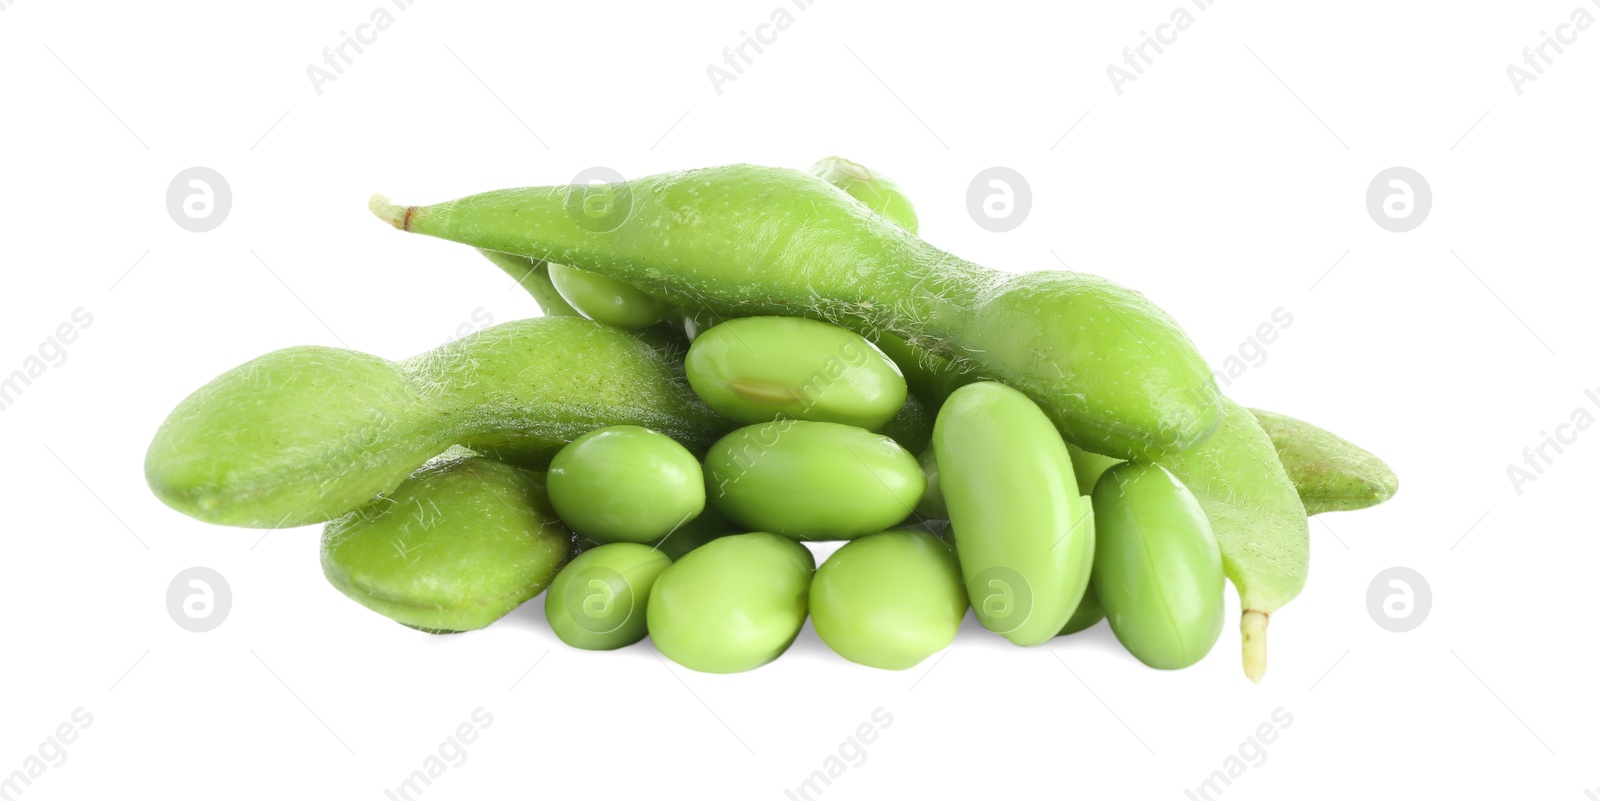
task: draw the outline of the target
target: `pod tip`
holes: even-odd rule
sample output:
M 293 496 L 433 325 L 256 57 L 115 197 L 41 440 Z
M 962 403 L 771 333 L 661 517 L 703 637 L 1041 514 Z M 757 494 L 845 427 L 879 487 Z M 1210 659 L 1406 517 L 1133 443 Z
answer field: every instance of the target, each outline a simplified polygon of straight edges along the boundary
M 1266 639 L 1266 629 L 1268 621 L 1268 613 L 1260 611 L 1246 610 L 1241 621 L 1243 663 L 1246 676 L 1254 683 L 1261 683 L 1267 666 Z
M 387 197 L 380 195 L 373 195 L 369 200 L 369 208 L 375 216 L 389 223 L 398 230 L 407 230 L 412 208 L 393 204 Z

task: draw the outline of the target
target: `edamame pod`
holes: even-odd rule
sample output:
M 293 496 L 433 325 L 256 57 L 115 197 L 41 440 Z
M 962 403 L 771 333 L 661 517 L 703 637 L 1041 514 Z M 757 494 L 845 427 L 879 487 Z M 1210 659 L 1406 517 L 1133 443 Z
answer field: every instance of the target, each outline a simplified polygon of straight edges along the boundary
M 547 478 L 551 502 L 561 519 L 576 532 L 598 543 L 624 542 L 647 543 L 658 540 L 702 513 L 706 500 L 704 477 L 700 463 L 687 449 L 663 434 L 637 426 L 613 426 L 585 433 L 560 450 L 551 462 Z
M 810 587 L 810 613 L 819 637 L 837 653 L 852 662 L 889 670 L 908 669 L 952 643 L 968 605 L 959 565 L 949 546 L 933 534 L 922 531 L 897 530 L 874 534 L 852 541 L 833 553 L 817 570 Z
M 252 527 L 289 527 L 324 522 L 364 505 L 379 494 L 393 490 L 417 467 L 457 443 L 496 458 L 540 468 L 565 444 L 588 430 L 627 423 L 658 430 L 693 448 L 703 448 L 730 428 L 684 386 L 671 359 L 627 333 L 585 319 L 543 316 L 496 325 L 401 363 L 351 351 L 324 347 L 298 347 L 267 354 L 219 376 L 181 402 L 157 431 L 145 459 L 146 478 L 157 496 L 174 509 L 207 522 Z
M 517 468 L 479 456 L 427 466 L 372 505 L 327 524 L 320 547 L 323 570 L 329 582 L 351 599 L 404 625 L 435 632 L 466 631 L 485 627 L 544 589 L 567 559 L 569 537 L 549 506 L 538 477 Z
M 909 517 L 925 488 L 923 476 L 915 458 L 889 438 L 857 428 L 831 423 L 785 420 L 737 429 L 712 446 L 705 460 L 710 500 L 728 518 L 753 530 L 769 531 L 797 539 L 848 539 L 884 530 Z
M 837 187 L 864 204 L 883 219 L 913 234 L 919 233 L 917 216 L 909 196 L 885 176 L 863 165 L 836 156 L 818 161 L 811 169 L 811 173 Z M 969 369 L 945 357 L 914 346 L 901 336 L 885 332 L 874 332 L 872 341 L 899 366 L 913 392 L 937 406 L 954 390 L 977 378 Z
M 1038 645 L 1059 634 L 1077 607 L 1088 585 L 1094 552 L 1094 524 L 1089 506 L 1077 490 L 1071 462 L 1064 443 L 1044 413 L 1021 392 L 994 382 L 979 382 L 955 391 L 940 411 L 935 425 L 934 444 L 940 480 L 968 593 L 979 622 L 1019 645 Z
M 1208 654 L 1220 635 L 1224 617 L 1222 557 L 1204 512 L 1192 494 L 1170 473 L 1157 465 L 1125 463 L 1103 473 L 1092 493 L 1097 535 L 1092 587 L 1118 640 L 1143 663 L 1159 669 L 1178 669 L 1192 665 Z
M 643 329 L 667 319 L 671 314 L 671 306 L 621 281 L 558 263 L 549 263 L 548 268 L 551 281 L 564 300 L 587 318 L 603 323 L 630 330 Z
M 1328 431 L 1289 416 L 1252 408 L 1252 413 L 1269 437 L 1286 472 L 1293 481 L 1308 516 L 1331 511 L 1352 511 L 1378 505 L 1393 497 L 1398 487 L 1398 478 L 1391 468 L 1375 455 Z
M 375 214 L 397 228 L 500 251 L 544 257 L 622 281 L 664 301 L 728 316 L 759 314 L 820 317 L 864 333 L 891 332 L 924 349 L 965 362 L 1031 396 L 1073 443 L 1127 459 L 1182 451 L 1208 439 L 1221 419 L 1220 397 L 1209 367 L 1178 324 L 1143 296 L 1098 277 L 1058 271 L 1013 275 L 990 270 L 952 256 L 886 222 L 836 188 L 801 172 L 744 164 L 650 176 L 612 185 L 538 187 L 491 192 L 433 206 L 397 206 L 380 197 L 369 203 Z M 619 202 L 586 205 L 590 193 Z
M 814 557 L 803 545 L 784 537 L 762 532 L 720 537 L 692 551 L 663 571 L 652 589 L 647 610 L 648 631 L 660 653 L 686 667 L 707 673 L 731 673 L 754 669 L 782 655 L 798 634 L 806 617 L 809 586 L 815 566 Z
M 1270 615 L 1296 597 L 1305 584 L 1309 566 L 1309 532 L 1306 514 L 1294 486 L 1279 463 L 1271 441 L 1248 409 L 1226 400 L 1224 421 L 1216 436 L 1197 449 L 1158 460 L 1199 500 L 1221 551 L 1225 573 L 1238 590 L 1243 611 L 1241 621 L 1242 653 L 1246 676 L 1259 683 L 1266 669 L 1266 628 Z
M 556 577 L 545 596 L 545 614 L 551 628 L 563 642 L 574 647 L 590 650 L 610 650 L 630 645 L 644 638 L 647 632 L 646 608 L 650 593 L 657 579 L 672 562 L 666 555 L 647 545 L 627 541 L 597 546 L 578 555 Z
M 701 333 L 690 347 L 685 365 L 688 382 L 711 408 L 740 423 L 755 424 L 782 418 L 844 424 L 874 430 L 886 424 L 901 408 L 907 397 L 906 383 L 895 363 L 859 334 L 818 321 L 791 317 L 748 317 L 727 321 Z

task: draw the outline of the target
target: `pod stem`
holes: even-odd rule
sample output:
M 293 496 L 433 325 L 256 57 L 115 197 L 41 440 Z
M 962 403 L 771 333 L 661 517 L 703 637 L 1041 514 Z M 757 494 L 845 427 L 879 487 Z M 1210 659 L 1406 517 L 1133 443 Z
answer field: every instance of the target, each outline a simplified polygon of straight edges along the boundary
M 369 200 L 369 208 L 374 215 L 390 224 L 398 230 L 407 231 L 414 207 L 400 206 L 392 203 L 387 197 L 380 195 L 373 195 Z
M 1255 610 L 1245 610 L 1241 620 L 1243 666 L 1245 673 L 1252 682 L 1258 683 L 1262 681 L 1267 667 L 1266 632 L 1269 616 L 1267 612 Z

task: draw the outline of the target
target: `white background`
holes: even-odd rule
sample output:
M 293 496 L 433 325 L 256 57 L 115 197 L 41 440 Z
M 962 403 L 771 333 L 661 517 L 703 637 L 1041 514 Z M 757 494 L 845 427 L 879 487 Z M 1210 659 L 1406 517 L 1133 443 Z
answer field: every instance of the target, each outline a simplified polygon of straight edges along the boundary
M 718 95 L 705 69 L 770 15 L 778 0 L 685 4 L 417 2 L 318 95 L 305 71 L 381 0 L 257 4 L 0 1 L 1 374 L 18 368 L 80 306 L 94 321 L 0 418 L 5 525 L 1 533 L 0 776 L 18 768 L 81 706 L 94 720 L 25 793 L 27 800 L 153 793 L 175 798 L 384 798 L 481 706 L 494 722 L 423 796 L 428 799 L 541 796 L 784 798 L 881 707 L 894 721 L 820 798 L 985 797 L 1184 798 L 1281 707 L 1294 719 L 1222 798 L 1579 798 L 1600 784 L 1596 719 L 1596 525 L 1592 508 L 1600 435 L 1586 432 L 1518 495 L 1505 470 L 1581 407 L 1600 380 L 1595 336 L 1598 28 L 1583 32 L 1519 97 L 1504 69 L 1586 1 L 1282 4 L 1220 0 L 1118 96 L 1104 71 L 1180 2 L 950 6 L 820 0 Z M 808 628 L 785 658 L 749 674 L 711 677 L 664 663 L 647 643 L 612 654 L 569 650 L 548 631 L 538 599 L 485 632 L 434 638 L 395 625 L 345 599 L 320 576 L 317 528 L 269 533 L 207 526 L 163 507 L 142 481 L 143 450 L 168 409 L 218 372 L 274 348 L 315 342 L 403 358 L 454 338 L 479 308 L 501 322 L 533 314 L 532 303 L 470 249 L 397 233 L 367 216 L 369 193 L 426 203 L 502 186 L 563 183 L 593 164 L 633 174 L 740 161 L 800 167 L 837 152 L 893 175 L 917 202 L 927 240 L 977 262 L 1017 272 L 1071 266 L 1141 289 L 1177 317 L 1216 367 L 1281 306 L 1294 322 L 1227 391 L 1239 400 L 1314 420 L 1379 452 L 1403 477 L 1398 499 L 1378 510 L 1314 518 L 1312 579 L 1298 600 L 1272 619 L 1270 672 L 1260 687 L 1241 676 L 1232 624 L 1208 660 L 1185 672 L 1153 672 L 1124 653 L 1105 627 L 1024 651 L 968 622 L 950 651 L 901 674 L 856 667 L 831 654 Z M 1396 164 L 1417 169 L 1433 187 L 1434 208 L 1421 228 L 1399 235 L 1376 226 L 1363 199 L 1374 174 Z M 164 599 L 172 577 L 195 564 L 217 569 L 233 588 L 232 613 L 216 631 L 195 635 L 173 624 Z M 185 232 L 169 216 L 164 195 L 174 174 L 198 164 L 220 171 L 233 190 L 231 215 L 212 233 Z M 1399 564 L 1419 571 L 1431 587 L 1432 613 L 1416 631 L 1395 635 L 1373 623 L 1365 596 L 1377 572 Z M 994 164 L 1017 169 L 1033 189 L 1030 216 L 1010 234 L 985 232 L 966 211 L 968 182 Z

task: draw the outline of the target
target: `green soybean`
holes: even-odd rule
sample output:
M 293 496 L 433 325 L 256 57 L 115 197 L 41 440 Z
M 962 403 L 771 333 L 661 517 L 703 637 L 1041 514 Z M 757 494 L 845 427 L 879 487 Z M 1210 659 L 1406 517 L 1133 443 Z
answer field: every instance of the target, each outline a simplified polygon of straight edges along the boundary
M 1294 599 L 1305 585 L 1309 567 L 1309 530 L 1306 514 L 1294 486 L 1279 463 L 1272 442 L 1250 411 L 1227 399 L 1224 419 L 1217 434 L 1198 448 L 1156 460 L 1182 482 L 1199 501 L 1221 551 L 1225 573 L 1238 590 L 1241 604 L 1241 648 L 1245 675 L 1259 683 L 1266 670 L 1266 630 L 1270 615 Z
M 564 300 L 587 318 L 616 327 L 633 330 L 646 328 L 670 318 L 671 306 L 621 281 L 575 268 L 564 264 L 550 263 L 548 267 L 551 281 Z
M 496 325 L 435 350 L 399 363 L 362 353 L 325 347 L 295 347 L 271 353 L 224 373 L 182 401 L 158 430 L 146 456 L 145 473 L 154 494 L 174 509 L 207 522 L 253 527 L 288 527 L 324 522 L 364 505 L 379 494 L 395 489 L 415 468 L 457 443 L 488 455 L 541 469 L 561 446 L 587 431 L 615 424 L 640 425 L 663 432 L 693 448 L 703 448 L 730 428 L 684 386 L 671 359 L 632 336 L 598 323 L 571 317 L 542 317 Z
M 773 532 L 798 539 L 848 539 L 885 530 L 910 516 L 926 487 L 915 457 L 889 438 L 849 426 L 832 423 L 785 420 L 738 429 L 711 446 L 705 461 L 710 501 L 730 519 L 750 529 Z
M 749 424 L 768 422 L 780 418 L 839 423 L 869 429 L 882 427 L 903 407 L 907 392 L 906 383 L 895 363 L 859 334 L 814 320 L 789 317 L 748 317 L 728 321 L 702 332 L 691 344 L 684 368 L 693 390 L 712 408 L 730 419 Z
M 814 557 L 803 545 L 784 537 L 762 532 L 721 537 L 693 550 L 662 572 L 651 591 L 647 611 L 648 631 L 659 652 L 685 667 L 708 673 L 731 673 L 754 669 L 780 656 L 794 640 L 806 619 L 809 584 L 815 567 Z
M 1091 576 L 1091 585 L 1086 591 L 1077 608 L 1061 631 L 1058 636 L 1064 636 L 1074 634 L 1086 630 L 1105 618 L 1104 608 L 1100 603 L 1093 587 L 1093 581 Z
M 684 525 L 674 530 L 653 544 L 674 562 L 693 550 L 715 539 L 745 531 L 723 516 L 713 505 L 708 503 L 701 514 Z
M 837 187 L 864 204 L 875 214 L 912 234 L 918 233 L 918 217 L 909 197 L 889 178 L 865 166 L 841 157 L 833 156 L 822 159 L 812 166 L 810 173 Z
M 1308 516 L 1331 511 L 1351 511 L 1378 505 L 1393 497 L 1398 488 L 1398 479 L 1393 470 L 1378 457 L 1353 443 L 1314 425 L 1282 414 L 1252 408 L 1251 412 L 1269 437 L 1287 474 L 1293 482 Z
M 647 632 L 646 609 L 650 593 L 657 579 L 671 563 L 666 555 L 647 545 L 625 542 L 597 546 L 575 557 L 556 577 L 545 596 L 545 614 L 551 628 L 563 642 L 574 647 L 590 650 L 610 650 L 630 645 L 644 638 Z
M 1210 651 L 1220 635 L 1224 616 L 1222 555 L 1198 500 L 1170 473 L 1157 465 L 1126 463 L 1106 471 L 1095 485 L 1093 499 L 1098 541 L 1094 560 L 1093 587 L 1114 633 L 1127 649 L 1145 664 L 1162 669 L 1179 669 L 1196 663 Z
M 617 185 L 591 186 L 581 195 L 564 186 L 501 190 L 432 206 L 400 207 L 378 197 L 369 204 L 376 215 L 398 228 L 498 251 L 544 257 L 616 279 L 674 305 L 704 308 L 720 316 L 774 315 L 819 317 L 868 335 L 885 332 L 904 337 L 914 346 L 969 365 L 1032 396 L 1071 441 L 1090 450 L 1129 459 L 1179 451 L 1205 441 L 1219 426 L 1222 404 L 1210 369 L 1181 328 L 1144 296 L 1098 277 L 1061 271 L 1017 275 L 990 270 L 952 256 L 884 220 L 837 188 L 798 171 L 745 164 L 642 177 Z M 583 200 L 591 192 L 627 198 L 588 215 Z
M 998 383 L 981 382 L 958 389 L 943 405 L 935 425 L 934 442 L 940 485 L 949 516 L 968 594 L 980 623 L 1020 645 L 1038 645 L 1059 634 L 1079 604 L 1088 585 L 1095 545 L 1095 526 L 1089 505 L 1077 490 L 1072 465 L 1063 441 L 1043 412 L 1021 392 Z
M 817 570 L 810 587 L 810 614 L 819 637 L 841 656 L 855 663 L 897 671 L 910 668 L 952 643 L 968 605 L 959 565 L 949 546 L 929 532 L 901 530 L 876 533 L 850 542 L 831 555 Z
M 550 499 L 561 519 L 576 532 L 599 543 L 622 542 L 647 543 L 661 538 L 700 515 L 706 503 L 704 476 L 699 461 L 684 447 L 663 434 L 637 426 L 612 426 L 580 435 L 558 453 L 550 463 L 548 478 Z
M 515 467 L 484 458 L 472 457 L 427 466 L 375 503 L 327 524 L 322 538 L 321 559 L 325 576 L 338 590 L 359 603 L 407 626 L 435 632 L 463 631 L 483 628 L 542 591 L 567 559 L 569 537 L 547 502 L 538 477 Z

